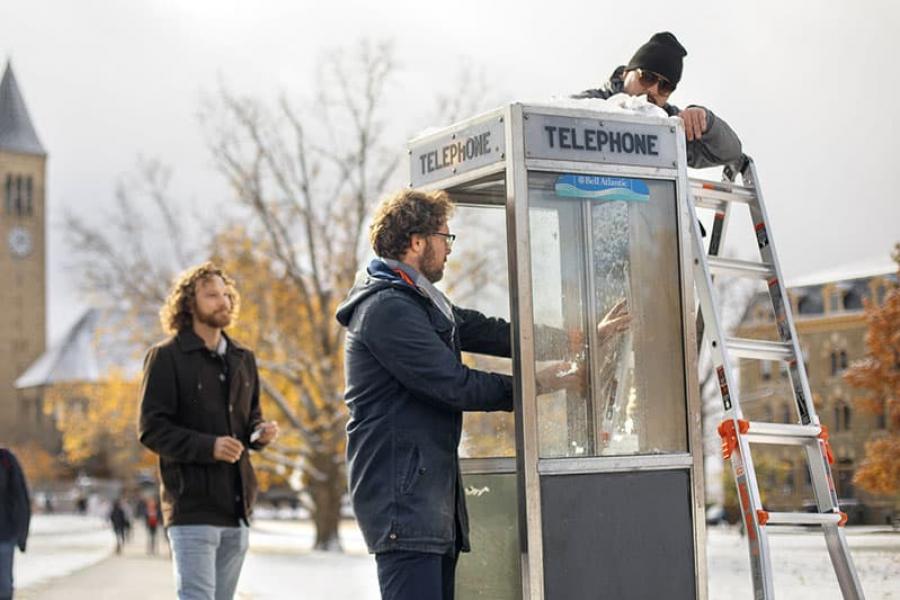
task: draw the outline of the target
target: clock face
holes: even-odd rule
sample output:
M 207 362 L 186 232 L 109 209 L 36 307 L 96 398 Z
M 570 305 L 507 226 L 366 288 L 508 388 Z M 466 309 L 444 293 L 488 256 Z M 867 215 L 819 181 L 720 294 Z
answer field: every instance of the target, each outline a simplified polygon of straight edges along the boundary
M 8 242 L 10 250 L 15 257 L 20 258 L 26 257 L 32 251 L 32 239 L 30 233 L 23 227 L 16 226 L 9 231 Z

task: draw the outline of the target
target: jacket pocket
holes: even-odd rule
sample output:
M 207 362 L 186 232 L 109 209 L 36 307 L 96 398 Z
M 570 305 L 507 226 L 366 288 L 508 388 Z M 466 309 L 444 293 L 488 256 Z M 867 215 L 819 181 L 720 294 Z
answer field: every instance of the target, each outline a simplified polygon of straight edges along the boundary
M 421 474 L 423 474 L 425 469 L 421 464 L 421 454 L 417 445 L 412 445 L 404 448 L 404 459 L 401 463 L 400 476 L 400 493 L 404 495 L 410 494 L 414 488 Z

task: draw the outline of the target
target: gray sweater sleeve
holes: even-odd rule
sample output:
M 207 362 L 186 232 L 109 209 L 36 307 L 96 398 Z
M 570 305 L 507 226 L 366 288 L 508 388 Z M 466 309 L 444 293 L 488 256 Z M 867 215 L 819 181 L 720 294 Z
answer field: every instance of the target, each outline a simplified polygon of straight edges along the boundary
M 742 143 L 736 134 L 724 120 L 718 117 L 709 109 L 702 107 L 707 113 L 707 130 L 699 140 L 688 142 L 686 150 L 688 165 L 693 168 L 703 168 L 728 164 L 737 162 L 742 155 Z

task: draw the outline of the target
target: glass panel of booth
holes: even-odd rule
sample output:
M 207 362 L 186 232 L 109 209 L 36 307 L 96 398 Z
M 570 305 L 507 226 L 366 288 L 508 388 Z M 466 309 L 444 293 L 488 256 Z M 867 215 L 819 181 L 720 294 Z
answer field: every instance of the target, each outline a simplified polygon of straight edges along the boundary
M 559 359 L 585 374 L 582 388 L 553 391 L 537 396 L 540 458 L 674 453 L 687 451 L 686 397 L 676 193 L 675 181 L 537 172 L 528 173 L 529 232 L 531 252 L 535 357 L 535 374 Z
M 448 227 L 457 237 L 447 264 L 443 281 L 439 285 L 455 305 L 476 310 L 487 316 L 509 320 L 509 297 L 505 210 L 506 190 L 504 177 L 502 172 L 492 178 L 447 191 L 457 206 Z M 515 457 L 515 432 L 513 414 L 505 412 L 471 412 L 464 415 L 464 427 L 459 452 L 461 458 Z M 512 375 L 511 359 L 464 352 L 463 361 L 471 368 Z

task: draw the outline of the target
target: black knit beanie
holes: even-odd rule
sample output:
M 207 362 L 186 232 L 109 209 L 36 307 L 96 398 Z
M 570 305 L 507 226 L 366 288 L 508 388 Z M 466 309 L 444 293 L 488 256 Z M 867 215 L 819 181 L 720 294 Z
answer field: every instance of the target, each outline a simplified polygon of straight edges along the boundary
M 659 74 L 667 78 L 674 84 L 679 83 L 682 73 L 682 59 L 688 53 L 671 32 L 661 32 L 653 35 L 650 40 L 639 48 L 629 62 L 626 69 L 630 70 L 639 68 L 648 70 Z

